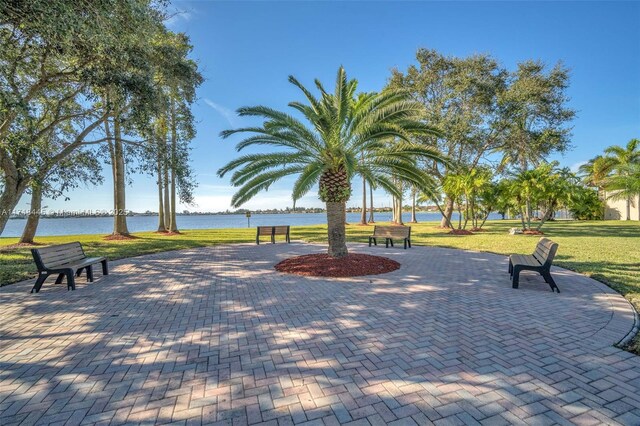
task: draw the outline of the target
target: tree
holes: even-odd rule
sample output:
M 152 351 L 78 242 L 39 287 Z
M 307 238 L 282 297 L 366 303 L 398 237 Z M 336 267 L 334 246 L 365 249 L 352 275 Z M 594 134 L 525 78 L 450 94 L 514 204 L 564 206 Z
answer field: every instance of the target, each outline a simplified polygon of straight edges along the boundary
M 542 212 L 535 230 L 539 231 L 547 220 L 554 218 L 556 209 L 566 201 L 569 193 L 573 190 L 575 177 L 566 169 L 557 169 L 557 162 L 544 163 L 535 168 L 517 172 L 509 182 L 509 194 L 513 203 L 520 211 L 523 230 L 534 230 L 532 225 L 534 210 L 539 208 Z
M 419 49 L 416 54 L 417 65 L 412 65 L 404 72 L 394 69 L 388 86 L 398 89 L 407 90 L 415 100 L 424 106 L 424 120 L 442 130 L 440 136 L 429 135 L 421 138 L 421 142 L 428 146 L 434 146 L 450 158 L 450 168 L 439 163 L 428 161 L 423 165 L 442 187 L 447 174 L 454 173 L 461 169 L 470 170 L 476 167 L 486 154 L 502 145 L 501 136 L 504 126 L 499 115 L 498 96 L 505 89 L 507 72 L 499 66 L 496 60 L 487 55 L 476 55 L 465 58 L 447 57 L 434 50 Z M 449 226 L 454 206 L 453 195 L 446 194 L 441 227 Z
M 298 200 L 317 184 L 319 197 L 326 205 L 328 228 L 329 255 L 339 258 L 347 255 L 344 215 L 346 202 L 351 197 L 351 179 L 356 173 L 368 176 L 367 180 L 386 190 L 393 195 L 398 196 L 398 189 L 388 177 L 392 174 L 419 187 L 424 187 L 427 177 L 414 164 L 416 158 L 444 161 L 442 155 L 433 148 L 412 143 L 414 135 L 437 134 L 436 130 L 420 121 L 421 105 L 407 99 L 406 94 L 396 90 L 386 90 L 355 102 L 356 80 L 349 80 L 344 69 L 339 67 L 334 94 L 329 93 L 317 79 L 316 84 L 320 97 L 315 96 L 291 75 L 288 80 L 302 91 L 308 103 L 292 102 L 288 105 L 304 116 L 309 125 L 288 114 L 263 106 L 239 108 L 238 115 L 262 117 L 265 121 L 261 126 L 249 127 L 222 132 L 223 139 L 239 132 L 253 134 L 236 145 L 239 151 L 251 146 L 265 145 L 279 149 L 274 152 L 263 152 L 244 155 L 222 167 L 218 172 L 221 177 L 234 170 L 230 183 L 239 188 L 232 198 L 233 207 L 238 207 L 285 176 L 299 175 L 293 187 L 293 199 Z M 363 151 L 367 156 L 365 164 L 358 164 Z M 395 138 L 403 142 L 389 145 L 388 141 Z
M 507 88 L 499 94 L 498 102 L 500 114 L 496 126 L 504 129 L 501 136 L 502 143 L 498 149 L 503 154 L 502 167 L 514 165 L 521 171 L 525 171 L 531 166 L 538 166 L 549 154 L 567 151 L 570 146 L 571 128 L 567 125 L 575 116 L 575 111 L 567 107 L 568 98 L 566 93 L 569 83 L 569 71 L 559 63 L 546 73 L 545 64 L 539 61 L 526 61 L 518 64 L 517 70 L 509 75 Z
M 43 196 L 54 199 L 62 196 L 70 189 L 77 188 L 81 184 L 90 185 L 97 185 L 103 183 L 103 178 L 100 172 L 101 167 L 95 153 L 85 148 L 76 151 L 56 164 L 43 175 L 36 177 L 32 181 L 30 189 L 31 194 L 30 211 L 22 234 L 19 243 L 24 244 L 33 244 L 42 210 L 42 200 Z
M 637 196 L 639 211 L 640 209 L 640 162 L 630 164 L 623 167 L 621 166 L 617 168 L 619 173 L 609 178 L 606 186 L 607 190 L 611 192 L 608 198 L 614 200 L 625 200 L 627 204 L 627 220 L 630 220 L 630 210 L 633 198 Z M 639 214 L 638 220 L 640 220 L 640 212 Z
M 606 148 L 604 152 L 607 160 L 609 171 L 609 176 L 604 180 L 605 184 L 604 186 L 607 191 L 617 191 L 609 196 L 610 199 L 624 199 L 626 202 L 626 220 L 631 220 L 631 215 L 630 211 L 633 197 L 638 196 L 638 203 L 640 203 L 640 195 L 634 191 L 635 186 L 634 174 L 640 161 L 640 139 L 631 139 L 625 147 L 616 145 Z
M 576 184 L 568 194 L 566 205 L 573 218 L 577 220 L 600 220 L 604 218 L 604 201 L 598 196 L 598 191 L 591 188 Z
M 48 154 L 52 164 L 61 161 L 83 145 L 95 143 L 86 141 L 87 137 L 99 127 L 110 113 L 100 101 L 101 92 L 95 90 L 115 86 L 123 92 L 136 92 L 144 88 L 145 83 L 133 69 L 144 69 L 147 65 L 140 49 L 150 30 L 162 25 L 162 13 L 155 2 L 144 0 L 100 0 L 89 2 L 73 2 L 62 0 L 37 0 L 29 1 L 12 0 L 0 3 L 0 43 L 3 47 L 0 58 L 0 168 L 2 185 L 0 197 L 0 234 L 23 192 L 38 179 L 29 169 L 35 144 L 44 139 L 46 134 L 62 125 L 72 123 L 77 135 L 66 147 Z

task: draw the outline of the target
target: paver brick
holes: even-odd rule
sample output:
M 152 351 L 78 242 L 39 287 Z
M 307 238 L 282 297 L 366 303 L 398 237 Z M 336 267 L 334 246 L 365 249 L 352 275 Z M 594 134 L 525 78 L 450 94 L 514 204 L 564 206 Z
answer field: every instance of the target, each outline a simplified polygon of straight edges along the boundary
M 429 247 L 395 248 L 352 246 L 352 250 L 386 256 L 401 262 L 402 269 L 385 275 L 342 279 L 302 277 L 277 273 L 272 266 L 285 257 L 324 250 L 323 246 L 296 243 L 269 245 L 228 245 L 155 254 L 113 262 L 112 274 L 68 293 L 63 286 L 48 285 L 38 294 L 29 294 L 30 282 L 0 288 L 0 424 L 227 424 L 310 425 L 363 424 L 529 424 L 640 424 L 640 358 L 613 347 L 633 326 L 633 310 L 622 297 L 589 278 L 556 267 L 552 272 L 563 293 L 552 294 L 539 275 L 522 273 L 519 290 L 511 289 L 504 256 Z

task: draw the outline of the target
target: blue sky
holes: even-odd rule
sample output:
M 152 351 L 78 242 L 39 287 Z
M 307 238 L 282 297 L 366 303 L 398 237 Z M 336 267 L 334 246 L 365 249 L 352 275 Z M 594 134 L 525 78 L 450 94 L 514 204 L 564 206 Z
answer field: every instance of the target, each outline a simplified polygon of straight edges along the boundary
M 626 143 L 629 139 L 640 136 L 640 3 L 632 2 L 379 2 L 174 1 L 172 7 L 179 11 L 168 24 L 173 30 L 187 32 L 194 46 L 193 58 L 197 60 L 206 79 L 198 93 L 198 101 L 194 108 L 198 134 L 193 143 L 193 164 L 199 184 L 196 194 L 196 206 L 182 206 L 193 211 L 218 211 L 227 209 L 233 191 L 227 179 L 220 179 L 214 174 L 218 168 L 236 155 L 234 147 L 239 138 L 221 141 L 219 131 L 248 123 L 232 112 L 240 106 L 262 104 L 283 110 L 290 100 L 302 100 L 296 89 L 286 81 L 289 73 L 310 86 L 315 77 L 332 84 L 338 67 L 344 65 L 350 77 L 357 78 L 362 91 L 381 90 L 394 66 L 403 69 L 415 61 L 415 52 L 419 47 L 433 48 L 447 55 L 467 56 L 476 53 L 489 53 L 510 69 L 525 59 L 539 59 L 552 66 L 559 60 L 571 69 L 570 106 L 578 111 L 573 130 L 573 150 L 556 158 L 565 166 L 575 166 L 601 152 L 605 146 Z M 68 194 L 71 200 L 46 200 L 43 204 L 52 209 L 109 209 L 112 205 L 109 174 L 105 169 L 105 184 L 97 188 L 82 188 Z M 152 178 L 134 174 L 134 184 L 128 188 L 127 207 L 133 211 L 157 210 L 156 190 Z M 291 180 L 280 183 L 244 206 L 251 209 L 290 206 Z M 321 206 L 314 192 L 299 202 L 299 206 Z M 389 205 L 388 198 L 380 194 L 377 205 Z M 18 208 L 28 207 L 27 196 Z M 349 205 L 358 205 L 358 197 L 354 197 Z

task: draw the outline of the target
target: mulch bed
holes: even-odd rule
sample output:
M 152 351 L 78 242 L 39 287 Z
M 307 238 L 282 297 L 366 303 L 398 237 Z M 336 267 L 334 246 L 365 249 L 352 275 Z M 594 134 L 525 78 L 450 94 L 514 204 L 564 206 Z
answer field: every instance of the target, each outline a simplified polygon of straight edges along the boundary
M 457 235 L 473 235 L 473 232 L 463 229 L 454 229 L 449 232 L 448 233 L 448 234 Z
M 305 276 L 332 277 L 348 277 L 384 274 L 399 269 L 401 265 L 395 261 L 384 257 L 362 254 L 350 254 L 343 258 L 338 259 L 331 257 L 327 254 L 310 254 L 289 258 L 275 265 L 275 269 L 280 272 Z
M 117 240 L 129 240 L 136 239 L 139 237 L 132 235 L 116 234 L 112 234 L 107 236 L 106 237 L 105 235 L 104 240 L 110 241 Z
M 541 231 L 535 230 L 525 230 L 524 229 L 523 234 L 528 235 L 543 235 L 545 234 Z

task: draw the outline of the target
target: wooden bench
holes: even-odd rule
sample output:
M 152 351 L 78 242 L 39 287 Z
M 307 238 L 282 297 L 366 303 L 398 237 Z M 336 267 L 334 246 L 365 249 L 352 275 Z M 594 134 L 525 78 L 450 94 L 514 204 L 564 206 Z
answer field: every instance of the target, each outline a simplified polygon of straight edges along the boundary
M 275 237 L 279 235 L 284 235 L 286 243 L 290 243 L 290 225 L 283 225 L 281 226 L 258 226 L 257 229 L 256 240 L 256 244 L 260 244 L 260 236 L 270 236 L 271 243 L 275 244 Z
M 75 284 L 74 275 L 79 277 L 85 269 L 88 282 L 93 282 L 93 264 L 102 263 L 102 269 L 103 275 L 108 275 L 108 266 L 106 257 L 101 257 L 87 258 L 79 241 L 65 244 L 31 249 L 32 254 L 38 270 L 39 275 L 31 292 L 39 292 L 46 278 L 53 274 L 58 274 L 55 284 L 60 284 L 65 276 L 67 277 L 67 288 L 75 291 Z
M 403 240 L 404 244 L 404 249 L 411 248 L 411 241 L 410 236 L 411 230 L 411 226 L 383 226 L 375 225 L 373 235 L 369 236 L 369 247 L 372 243 L 377 246 L 377 238 L 384 238 L 386 247 L 388 248 L 390 243 L 393 248 L 394 244 L 394 239 L 399 240 Z
M 521 271 L 526 270 L 534 271 L 540 273 L 543 277 L 546 283 L 550 285 L 552 291 L 561 292 L 551 275 L 550 270 L 552 263 L 557 251 L 558 244 L 546 238 L 541 238 L 537 244 L 533 255 L 521 255 L 515 254 L 509 256 L 509 272 L 512 277 L 512 288 L 518 288 L 519 284 L 519 275 Z

